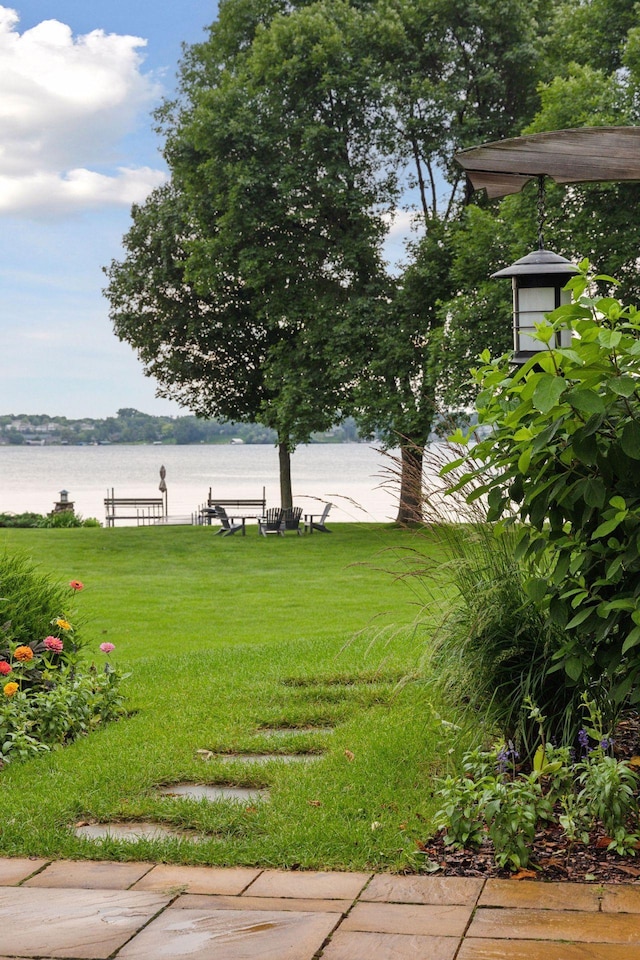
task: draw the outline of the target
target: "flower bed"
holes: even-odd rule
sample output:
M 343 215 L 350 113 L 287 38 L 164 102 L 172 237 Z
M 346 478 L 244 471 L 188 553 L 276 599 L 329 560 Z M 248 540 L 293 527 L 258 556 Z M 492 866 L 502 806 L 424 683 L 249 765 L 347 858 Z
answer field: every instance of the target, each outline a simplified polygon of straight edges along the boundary
M 99 648 L 106 659 L 101 667 L 89 662 L 83 652 L 84 643 L 80 639 L 76 611 L 67 607 L 84 587 L 80 580 L 73 580 L 64 588 L 37 572 L 36 568 L 24 558 L 6 555 L 0 558 L 0 622 L 0 708 L 0 766 L 15 760 L 23 760 L 64 744 L 124 714 L 123 698 L 120 692 L 121 673 L 110 663 L 110 654 L 116 648 L 110 643 L 102 643 Z

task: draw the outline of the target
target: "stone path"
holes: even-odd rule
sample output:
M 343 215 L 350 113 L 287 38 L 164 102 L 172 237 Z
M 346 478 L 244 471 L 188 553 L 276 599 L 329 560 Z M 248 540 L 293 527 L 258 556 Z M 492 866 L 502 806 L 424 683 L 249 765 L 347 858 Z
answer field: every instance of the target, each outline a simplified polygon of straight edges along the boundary
M 157 865 L 142 862 L 50 861 L 42 859 L 0 859 L 0 960 L 19 958 L 73 958 L 87 960 L 321 960 L 640 960 L 640 884 L 608 885 L 381 875 L 331 872 L 288 872 L 269 869 Z

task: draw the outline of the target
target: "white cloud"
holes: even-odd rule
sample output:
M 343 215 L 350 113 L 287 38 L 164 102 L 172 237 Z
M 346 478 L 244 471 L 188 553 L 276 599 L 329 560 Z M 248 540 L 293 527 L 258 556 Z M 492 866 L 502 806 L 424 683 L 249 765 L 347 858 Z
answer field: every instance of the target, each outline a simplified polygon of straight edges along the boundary
M 133 169 L 118 168 L 116 175 L 104 175 L 84 168 L 74 169 L 62 174 L 51 172 L 39 172 L 30 176 L 16 177 L 7 177 L 0 175 L 0 214 L 56 215 L 79 209 L 116 204 L 130 205 L 141 201 L 165 180 L 165 173 L 146 167 Z
M 0 213 L 59 214 L 98 205 L 128 204 L 140 201 L 165 178 L 161 171 L 120 167 L 106 173 L 94 171 L 93 167 L 108 168 L 118 159 L 117 148 L 121 138 L 132 129 L 141 111 L 147 111 L 159 91 L 152 81 L 141 73 L 141 57 L 138 51 L 147 41 L 137 37 L 103 33 L 100 29 L 76 38 L 69 27 L 55 20 L 47 20 L 20 34 L 18 13 L 0 5 Z

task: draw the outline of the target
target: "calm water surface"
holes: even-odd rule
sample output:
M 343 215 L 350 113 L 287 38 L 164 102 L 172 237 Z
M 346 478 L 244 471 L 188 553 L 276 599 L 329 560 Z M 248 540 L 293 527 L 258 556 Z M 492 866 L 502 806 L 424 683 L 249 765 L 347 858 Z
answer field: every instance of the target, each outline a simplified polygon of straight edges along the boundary
M 104 520 L 104 498 L 113 487 L 116 496 L 159 496 L 160 466 L 165 465 L 170 516 L 189 515 L 207 498 L 210 486 L 220 498 L 259 498 L 265 486 L 268 505 L 279 506 L 278 454 L 274 447 L 267 445 L 200 445 L 160 446 L 114 445 L 110 446 L 56 446 L 34 447 L 0 446 L 0 511 L 48 513 L 62 490 L 67 490 L 78 514 Z M 396 510 L 395 490 L 389 488 L 389 458 L 366 444 L 302 445 L 292 456 L 293 502 L 309 513 L 321 506 L 319 499 L 333 502 L 331 518 L 339 522 L 373 520 L 381 523 L 394 518 Z

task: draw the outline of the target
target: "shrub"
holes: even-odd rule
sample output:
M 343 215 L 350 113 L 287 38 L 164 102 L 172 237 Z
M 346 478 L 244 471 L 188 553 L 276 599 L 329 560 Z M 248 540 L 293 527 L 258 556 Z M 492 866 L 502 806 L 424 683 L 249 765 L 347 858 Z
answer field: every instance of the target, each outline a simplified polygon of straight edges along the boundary
M 5 621 L 0 630 L 0 765 L 14 759 L 25 759 L 89 732 L 97 726 L 121 716 L 124 712 L 123 699 L 119 691 L 121 676 L 111 665 L 108 659 L 103 670 L 83 664 L 80 654 L 83 644 L 80 640 L 75 612 L 68 609 L 68 603 L 84 586 L 77 580 L 63 586 L 40 574 L 27 558 L 5 554 L 0 560 L 0 613 Z M 108 656 L 113 649 L 113 644 L 102 644 L 101 649 Z
M 626 702 L 640 703 L 640 489 L 636 481 L 640 454 L 640 313 L 610 297 L 588 297 L 587 264 L 583 262 L 581 274 L 569 282 L 577 300 L 549 314 L 548 322 L 537 326 L 537 337 L 548 347 L 515 372 L 507 357 L 493 362 L 487 352 L 482 356 L 483 366 L 473 373 L 480 388 L 477 404 L 479 421 L 492 431 L 473 448 L 474 462 L 461 482 L 482 478 L 475 496 L 487 495 L 490 521 L 499 521 L 498 530 L 512 526 L 517 539 L 515 557 L 537 565 L 525 585 L 526 593 L 563 636 L 553 655 L 554 668 L 564 673 L 566 683 L 591 692 L 612 714 Z M 567 327 L 576 334 L 567 348 L 551 348 L 552 338 Z M 593 280 L 615 285 L 613 278 L 596 276 Z
M 472 713 L 484 713 L 506 741 L 513 740 L 522 753 L 532 752 L 537 734 L 537 725 L 525 708 L 529 700 L 534 701 L 548 718 L 549 727 L 558 741 L 571 742 L 575 737 L 580 721 L 580 689 L 552 668 L 554 655 L 562 641 L 561 631 L 548 621 L 525 589 L 531 571 L 514 557 L 514 537 L 508 534 L 496 540 L 490 524 L 479 524 L 448 528 L 446 546 L 450 558 L 445 573 L 455 593 L 448 598 L 449 610 L 428 648 L 428 673 L 449 699 L 465 704 Z
M 476 751 L 466 754 L 463 763 L 465 776 L 461 778 L 448 777 L 438 790 L 444 804 L 435 817 L 439 827 L 445 831 L 445 843 L 459 847 L 476 847 L 487 837 L 493 842 L 496 862 L 502 867 L 520 868 L 528 865 L 532 851 L 532 844 L 541 821 L 557 821 L 570 841 L 590 842 L 590 831 L 601 825 L 609 837 L 608 848 L 622 855 L 634 855 L 638 844 L 636 791 L 638 778 L 627 762 L 608 755 L 603 743 L 596 744 L 580 761 L 571 762 L 569 750 L 544 743 L 536 756 L 536 760 L 528 773 L 519 771 L 515 764 L 506 764 L 505 759 L 511 751 L 501 745 L 489 751 Z
M 67 663 L 71 655 L 78 652 L 81 644 L 77 620 L 68 606 L 74 595 L 69 586 L 57 583 L 47 576 L 38 572 L 37 567 L 24 556 L 5 553 L 0 556 L 0 659 L 6 659 L 12 648 L 16 646 L 42 643 L 46 637 L 54 633 L 60 636 L 61 629 L 53 620 L 60 619 L 73 623 L 74 629 L 68 633 L 64 659 Z
M 19 514 L 7 513 L 0 513 L 0 527 L 15 528 L 60 528 L 83 527 L 101 527 L 100 522 L 95 518 L 84 519 L 72 511 L 64 511 L 45 515 L 29 512 Z

